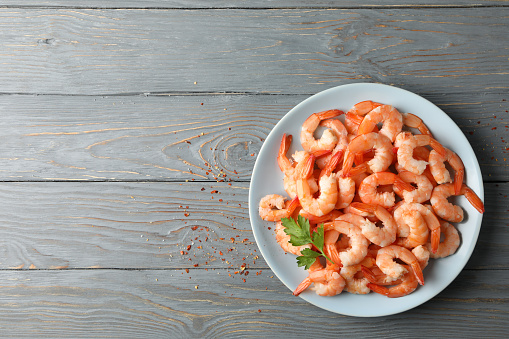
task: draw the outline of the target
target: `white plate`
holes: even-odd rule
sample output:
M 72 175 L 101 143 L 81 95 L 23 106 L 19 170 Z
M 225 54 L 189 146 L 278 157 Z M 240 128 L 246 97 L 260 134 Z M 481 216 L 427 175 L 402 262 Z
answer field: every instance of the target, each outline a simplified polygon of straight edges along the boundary
M 297 267 L 295 255 L 285 254 L 275 240 L 273 223 L 263 221 L 258 215 L 258 204 L 261 198 L 268 194 L 279 194 L 287 196 L 283 188 L 283 176 L 278 167 L 276 158 L 282 136 L 285 132 L 294 136 L 289 154 L 300 148 L 300 128 L 305 119 L 312 113 L 332 109 L 340 109 L 346 112 L 356 103 L 366 100 L 371 100 L 395 106 L 400 112 L 410 112 L 420 117 L 429 128 L 438 141 L 458 154 L 464 162 L 466 183 L 484 202 L 484 195 L 482 177 L 479 165 L 472 148 L 460 129 L 442 110 L 427 100 L 415 94 L 402 89 L 382 84 L 361 83 L 340 86 L 329 89 L 312 96 L 299 104 L 286 114 L 273 129 L 262 146 L 254 167 L 249 191 L 249 211 L 252 228 L 259 248 L 264 258 L 272 270 L 292 292 L 308 273 L 302 268 Z M 461 245 L 456 253 L 449 257 L 437 260 L 430 260 L 428 267 L 424 270 L 425 284 L 406 297 L 391 299 L 375 293 L 364 295 L 356 295 L 344 292 L 334 297 L 323 297 L 316 295 L 314 291 L 305 291 L 299 296 L 308 302 L 328 311 L 351 316 L 368 317 L 383 316 L 399 313 L 416 307 L 431 299 L 449 285 L 457 276 L 466 264 L 474 249 L 481 226 L 482 216 L 462 196 L 455 201 L 464 208 L 466 215 L 464 222 L 456 225 L 460 232 L 462 241 Z M 289 294 L 287 298 L 297 298 Z

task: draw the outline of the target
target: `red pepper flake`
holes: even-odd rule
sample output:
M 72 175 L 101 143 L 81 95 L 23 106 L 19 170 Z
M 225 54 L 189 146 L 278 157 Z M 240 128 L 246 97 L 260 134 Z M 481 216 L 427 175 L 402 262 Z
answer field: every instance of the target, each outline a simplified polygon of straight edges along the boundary
M 199 266 L 199 264 L 195 264 L 192 266 L 197 267 Z
M 201 105 L 204 105 L 204 103 L 201 103 Z
M 189 273 L 189 269 L 185 268 L 187 269 L 185 269 L 186 273 Z
M 191 248 L 191 245 L 188 245 L 186 249 L 187 249 L 188 252 Z
M 235 240 L 232 236 L 230 239 L 233 244 Z
M 222 257 L 223 253 L 222 250 L 221 252 L 220 250 L 219 253 Z
M 185 214 L 184 212 L 184 216 L 187 217 L 190 215 L 190 214 L 186 212 Z
M 472 131 L 470 131 L 469 134 L 472 135 L 475 133 Z
M 185 140 L 186 143 L 191 144 L 191 142 L 187 140 Z
M 261 309 L 258 309 L 258 312 L 261 312 Z
M 498 127 L 495 127 L 491 128 L 491 130 L 496 130 L 497 128 Z
M 205 189 L 206 188 L 201 188 L 201 191 L 204 191 Z M 207 172 L 207 174 L 208 174 L 208 173 Z
M 222 202 L 223 200 L 224 199 L 219 199 L 219 202 Z
M 218 191 L 217 190 L 213 190 L 212 192 L 211 190 L 211 194 L 218 193 Z
M 191 229 L 194 231 L 199 227 L 197 226 L 193 226 Z

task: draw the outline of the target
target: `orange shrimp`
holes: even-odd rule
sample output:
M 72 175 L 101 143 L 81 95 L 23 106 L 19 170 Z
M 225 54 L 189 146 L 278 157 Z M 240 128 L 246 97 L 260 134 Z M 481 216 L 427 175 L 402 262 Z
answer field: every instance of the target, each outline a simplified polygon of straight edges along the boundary
M 338 137 L 330 129 L 326 129 L 323 133 L 320 139 L 315 139 L 314 134 L 321 121 L 335 117 L 344 113 L 336 109 L 315 113 L 313 113 L 307 118 L 302 126 L 301 133 L 301 143 L 304 150 L 311 152 L 319 150 L 332 150 L 336 145 L 338 141 Z
M 379 227 L 374 223 L 367 220 L 359 226 L 364 236 L 373 243 L 382 247 L 392 244 L 396 239 L 397 229 L 397 225 L 393 217 L 386 209 L 379 205 L 375 205 L 355 202 L 351 204 L 353 208 L 372 213 L 383 223 L 383 227 Z
M 324 252 L 337 264 L 341 264 L 344 266 L 354 265 L 360 263 L 364 258 L 366 256 L 369 243 L 367 239 L 362 234 L 360 229 L 352 224 L 341 220 L 335 220 L 335 221 L 323 224 L 325 231 L 333 230 L 337 232 L 339 237 L 339 233 L 343 234 L 349 237 L 350 243 L 350 248 L 343 252 L 338 252 L 337 248 L 334 245 L 334 237 L 324 245 Z
M 410 232 L 406 235 L 399 233 L 398 235 L 404 239 L 398 240 L 398 243 L 406 247 L 413 247 L 424 244 L 427 240 L 426 232 L 421 228 L 423 227 L 421 219 L 419 219 L 419 214 L 424 220 L 426 226 L 431 233 L 431 244 L 432 252 L 435 253 L 438 248 L 440 240 L 440 222 L 434 213 L 423 205 L 418 203 L 404 203 L 394 211 L 394 217 L 398 224 L 398 227 L 408 227 Z
M 446 154 L 442 155 L 435 151 L 431 151 L 429 155 L 429 166 L 432 174 L 437 183 L 440 184 L 453 182 L 450 175 L 449 171 L 445 168 L 445 162 L 448 162 L 455 172 L 454 181 L 455 195 L 459 195 L 462 187 L 464 176 L 464 166 L 462 161 L 460 157 L 455 153 L 448 149 L 444 149 L 446 150 Z
M 372 174 L 363 180 L 358 190 L 359 195 L 363 203 L 380 205 L 386 208 L 391 208 L 395 203 L 395 197 L 394 192 L 385 192 L 379 193 L 377 190 L 378 186 L 383 185 L 394 185 L 399 187 L 400 191 L 406 190 L 410 191 L 414 190 L 414 187 L 408 183 L 404 182 L 399 176 L 391 172 L 379 172 Z
M 415 290 L 418 286 L 418 280 L 412 268 L 408 266 L 408 271 L 399 282 L 398 284 L 390 287 L 380 286 L 382 285 L 372 283 L 368 283 L 367 286 L 369 288 L 373 291 L 379 294 L 386 296 L 390 298 L 396 298 L 405 296 L 409 294 Z
M 461 222 L 463 219 L 463 210 L 460 206 L 454 205 L 447 200 L 448 197 L 455 195 L 455 191 L 454 184 L 449 183 L 447 184 L 442 184 L 434 188 L 430 201 L 434 212 L 441 218 L 447 221 L 454 222 Z M 484 213 L 484 205 L 480 198 L 476 195 L 474 191 L 464 184 L 463 183 L 459 195 L 464 195 L 473 207 L 480 213 Z
M 418 129 L 421 134 L 428 135 L 432 137 L 432 135 L 429 129 L 428 128 L 419 117 L 411 113 L 402 113 L 403 119 L 403 124 L 411 128 L 415 128 Z
M 345 267 L 342 267 L 340 271 L 341 276 L 344 278 L 346 284 L 345 289 L 347 292 L 357 294 L 368 294 L 371 290 L 366 286 L 370 282 L 362 273 L 362 267 L 368 268 L 373 267 L 375 263 L 374 259 L 370 257 L 366 257 L 358 264 Z
M 302 281 L 297 287 L 293 293 L 293 295 L 297 296 L 310 286 L 312 282 L 314 284 L 315 292 L 321 296 L 333 296 L 341 293 L 345 286 L 345 282 L 343 278 L 339 273 L 339 266 L 335 265 L 327 264 L 326 268 L 323 268 L 318 259 L 317 259 L 308 271 L 310 275 Z
M 366 100 L 358 103 L 353 106 L 347 113 L 363 116 L 365 115 L 374 109 L 382 105 L 381 103 L 374 102 L 370 100 Z
M 378 252 L 376 260 L 376 264 L 382 271 L 384 273 L 394 278 L 402 277 L 402 276 L 409 271 L 403 266 L 395 262 L 394 259 L 400 259 L 411 267 L 414 274 L 419 284 L 424 285 L 424 279 L 420 265 L 414 254 L 407 249 L 403 247 L 395 245 L 391 245 L 381 248 Z
M 372 172 L 378 172 L 385 171 L 391 164 L 393 159 L 392 146 L 390 139 L 383 135 L 378 133 L 372 132 L 355 137 L 350 143 L 345 154 L 343 164 L 343 172 L 344 176 L 349 176 L 353 164 L 355 159 L 355 154 L 369 150 L 373 148 L 375 149 L 375 153 L 374 158 L 370 160 L 367 164 Z
M 373 131 L 373 129 L 378 123 L 383 122 L 383 125 L 379 132 L 389 138 L 393 142 L 398 134 L 400 133 L 403 125 L 403 119 L 401 115 L 397 109 L 392 106 L 388 105 L 381 105 L 368 113 L 365 116 L 361 124 L 360 124 L 357 132 L 359 135 L 369 133 Z
M 407 202 L 413 202 L 422 203 L 427 201 L 430 199 L 433 188 L 433 185 L 425 175 L 418 175 L 408 171 L 402 171 L 397 174 L 402 180 L 408 183 L 414 183 L 417 187 L 416 189 L 411 191 L 405 190 L 400 190 L 398 186 L 394 186 L 394 192 L 401 197 Z
M 338 139 L 337 143 L 333 150 L 331 155 L 321 157 L 317 159 L 316 163 L 319 168 L 323 168 L 329 161 L 332 156 L 338 152 L 344 153 L 347 147 L 349 142 L 347 137 L 348 133 L 345 127 L 340 120 L 336 119 L 327 119 L 320 122 L 320 126 L 326 127 L 333 131 Z
M 418 146 L 422 146 L 429 145 L 440 154 L 445 154 L 445 148 L 437 141 L 428 135 L 414 135 L 408 132 L 402 132 L 397 135 L 394 145 L 397 147 L 397 155 L 398 163 L 406 170 L 416 174 L 421 175 L 428 164 L 428 162 L 423 160 L 418 160 L 413 157 L 414 149 Z
M 460 237 L 458 232 L 456 228 L 451 224 L 445 221 L 441 221 L 441 232 L 444 236 L 443 241 L 439 244 L 438 249 L 435 253 L 431 253 L 431 257 L 436 259 L 437 258 L 442 258 L 446 257 L 455 253 L 458 248 L 460 244 Z M 427 243 L 428 248 L 431 246 Z
M 338 193 L 337 190 L 338 188 L 335 174 L 324 175 L 319 178 L 319 196 L 315 198 L 311 190 L 306 178 L 313 167 L 309 167 L 308 173 L 301 173 L 301 178 L 297 180 L 297 194 L 301 207 L 307 212 L 319 217 L 324 215 L 334 210 L 337 200 Z M 310 161 L 314 161 L 312 157 Z
M 291 216 L 294 211 L 299 205 L 299 201 L 297 197 L 291 200 L 285 202 L 285 198 L 280 195 L 272 194 L 264 197 L 260 200 L 259 207 L 259 214 L 262 219 L 268 221 L 278 221 L 282 219 Z

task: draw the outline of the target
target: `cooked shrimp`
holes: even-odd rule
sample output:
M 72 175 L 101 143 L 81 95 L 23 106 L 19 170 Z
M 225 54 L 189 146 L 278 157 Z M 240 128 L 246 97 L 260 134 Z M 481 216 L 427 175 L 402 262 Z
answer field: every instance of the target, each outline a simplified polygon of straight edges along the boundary
M 442 258 L 446 257 L 455 253 L 458 248 L 460 244 L 460 237 L 458 232 L 456 228 L 451 224 L 445 221 L 441 221 L 441 232 L 444 236 L 443 241 L 439 244 L 437 252 L 431 254 L 431 258 Z M 429 243 L 427 246 L 430 247 Z
M 437 183 L 440 184 L 453 182 L 450 175 L 449 171 L 445 168 L 445 162 L 448 162 L 455 172 L 454 181 L 455 195 L 459 195 L 462 187 L 464 176 L 464 166 L 462 161 L 460 157 L 455 153 L 448 149 L 444 149 L 446 150 L 446 154 L 442 155 L 435 151 L 431 151 L 429 155 L 429 166 L 432 174 Z
M 402 113 L 403 119 L 403 124 L 411 128 L 415 128 L 419 130 L 421 134 L 432 136 L 431 132 L 419 117 L 411 113 Z
M 325 231 L 334 230 L 349 237 L 350 243 L 350 248 L 342 252 L 338 252 L 336 246 L 324 245 L 324 252 L 337 264 L 341 264 L 344 266 L 354 265 L 360 263 L 364 258 L 366 256 L 369 243 L 367 239 L 362 234 L 360 229 L 352 224 L 341 220 L 335 220 L 335 221 L 324 224 Z
M 423 225 L 411 225 L 412 222 L 420 223 L 415 214 L 417 213 L 421 215 L 424 219 L 428 228 L 431 233 L 431 246 L 433 254 L 437 251 L 440 240 L 440 223 L 437 217 L 432 210 L 419 203 L 405 203 L 396 210 L 394 212 L 394 216 L 398 223 L 407 225 L 410 229 L 410 233 L 404 243 L 408 245 L 414 244 L 419 245 L 423 243 L 421 237 L 424 236 L 422 229 L 418 228 Z M 407 214 L 407 216 L 400 216 L 400 214 Z M 412 226 L 417 228 L 412 229 Z
M 348 111 L 348 113 L 363 116 L 365 115 L 374 109 L 382 105 L 384 105 L 383 104 L 371 101 L 372 100 L 366 100 L 368 101 L 363 101 L 356 104 Z
M 300 246 L 295 246 L 290 243 L 290 235 L 289 235 L 285 232 L 285 228 L 282 223 L 281 221 L 278 221 L 275 228 L 276 240 L 277 242 L 285 252 L 291 253 L 300 256 L 303 249 L 312 247 L 311 244 L 308 244 Z
M 364 118 L 358 129 L 358 134 L 364 134 L 372 132 L 374 127 L 379 123 L 383 122 L 382 128 L 380 129 L 379 133 L 384 135 L 390 139 L 393 143 L 398 134 L 400 133 L 403 125 L 403 119 L 400 113 L 397 109 L 392 106 L 388 105 L 382 105 L 368 112 Z
M 404 275 L 400 282 L 396 285 L 389 287 L 381 286 L 377 284 L 372 283 L 368 283 L 366 286 L 376 293 L 384 295 L 390 298 L 396 298 L 405 296 L 409 294 L 415 290 L 418 286 L 418 280 L 411 267 L 408 267 L 409 272 Z
M 376 264 L 382 271 L 384 273 L 394 278 L 402 277 L 409 270 L 397 263 L 393 259 L 400 259 L 411 267 L 413 272 L 418 280 L 419 284 L 424 285 L 424 278 L 418 261 L 414 254 L 407 249 L 403 247 L 395 245 L 392 245 L 381 248 L 378 252 L 376 260 Z
M 340 273 L 344 279 L 346 283 L 345 290 L 350 293 L 357 294 L 368 294 L 371 290 L 366 286 L 370 282 L 362 273 L 362 267 L 370 268 L 374 266 L 375 260 L 367 256 L 361 263 L 341 268 Z
M 376 172 L 385 171 L 391 164 L 393 159 L 392 144 L 390 140 L 385 136 L 381 134 L 372 132 L 358 136 L 351 141 L 345 153 L 343 165 L 343 172 L 345 176 L 348 176 L 354 162 L 356 153 L 365 151 L 374 148 L 375 152 L 374 158 L 367 163 L 371 171 Z
M 260 200 L 259 207 L 259 214 L 262 219 L 268 221 L 278 221 L 291 215 L 299 204 L 299 201 L 297 197 L 291 200 L 285 202 L 285 198 L 280 195 L 272 194 L 264 197 Z
M 329 110 L 318 113 L 314 113 L 308 117 L 302 126 L 301 133 L 301 142 L 302 146 L 306 151 L 311 152 L 319 150 L 332 150 L 336 145 L 338 141 L 338 137 L 330 129 L 326 129 L 323 133 L 320 139 L 315 139 L 314 134 L 321 121 L 335 117 L 344 113 L 339 110 Z
M 321 296 L 333 296 L 341 293 L 345 286 L 345 282 L 343 278 L 339 273 L 339 267 L 336 265 L 328 265 L 324 268 L 311 270 L 311 267 L 309 270 L 309 276 L 302 281 L 298 286 L 293 293 L 296 297 L 311 285 L 311 283 L 314 283 L 314 288 L 316 293 Z
M 335 208 L 340 209 L 346 208 L 353 200 L 355 195 L 355 189 L 356 187 L 355 182 L 352 177 L 343 177 L 342 171 L 338 171 L 336 175 L 337 180 L 338 184 L 338 199 Z
M 340 120 L 336 119 L 328 119 L 321 121 L 320 126 L 326 127 L 333 131 L 338 139 L 337 143 L 333 150 L 331 155 L 321 157 L 317 159 L 316 163 L 319 168 L 323 168 L 329 161 L 332 156 L 338 152 L 344 153 L 347 147 L 349 142 L 348 137 L 348 132 L 347 130 Z
M 423 216 L 419 213 L 411 208 L 411 204 L 405 204 L 394 211 L 394 218 L 398 226 L 398 238 L 395 244 L 411 249 L 417 246 L 425 244 L 429 237 L 429 228 Z
M 315 198 L 306 179 L 305 178 L 307 174 L 303 173 L 301 178 L 297 180 L 297 195 L 301 205 L 304 210 L 318 217 L 322 216 L 334 210 L 338 194 L 337 190 L 338 188 L 335 174 L 323 175 L 319 180 L 319 196 Z
M 334 210 L 322 216 L 318 217 L 301 209 L 299 213 L 304 218 L 308 219 L 311 224 L 320 224 L 326 222 L 332 221 L 344 214 L 342 212 L 338 210 Z
M 453 184 L 448 183 L 440 185 L 434 188 L 430 200 L 433 210 L 438 216 L 447 221 L 454 222 L 461 222 L 463 219 L 463 210 L 460 206 L 454 205 L 447 200 L 448 197 L 455 195 L 455 189 Z M 484 205 L 480 198 L 476 195 L 474 191 L 464 184 L 463 184 L 459 195 L 464 195 L 473 207 L 480 213 L 484 213 Z
M 394 192 L 378 192 L 377 189 L 379 185 L 394 185 L 399 187 L 401 191 L 406 190 L 410 191 L 415 189 L 414 187 L 408 183 L 404 182 L 399 176 L 391 172 L 379 172 L 372 174 L 363 180 L 359 188 L 358 192 L 362 202 L 369 204 L 375 204 L 383 206 L 385 208 L 391 208 L 395 203 L 395 197 Z
M 430 251 L 424 246 L 420 245 L 416 247 L 411 251 L 415 256 L 418 261 L 422 271 L 427 266 L 431 255 Z
M 359 126 L 362 122 L 363 118 L 363 116 L 358 115 L 351 113 L 346 113 L 345 116 L 345 121 L 344 125 L 347 130 L 349 134 L 349 136 L 356 136 L 358 131 Z
M 367 220 L 359 226 L 364 236 L 373 243 L 382 247 L 392 244 L 396 239 L 397 229 L 397 225 L 393 217 L 386 209 L 379 205 L 374 205 L 355 202 L 351 204 L 354 208 L 374 214 L 382 223 L 384 227 L 379 227 L 374 223 L 368 220 Z
M 405 190 L 400 190 L 398 186 L 394 186 L 394 192 L 404 199 L 404 201 L 409 202 L 413 202 L 422 203 L 427 201 L 430 199 L 433 188 L 433 185 L 425 175 L 418 175 L 408 171 L 401 171 L 398 175 L 402 180 L 408 183 L 414 184 L 418 187 L 416 189 L 411 191 Z
M 285 176 L 292 176 L 294 172 L 293 164 L 287 156 L 286 154 L 291 146 L 292 139 L 292 135 L 283 134 L 277 158 L 277 162 L 281 171 L 283 172 Z
M 306 175 L 306 180 L 312 194 L 316 193 L 318 190 L 318 185 L 315 179 L 311 175 L 313 172 L 314 162 L 316 158 L 315 155 L 304 151 L 298 151 L 294 153 L 293 157 L 296 161 L 295 166 L 287 170 L 284 176 L 283 182 L 283 186 L 285 190 L 292 199 L 297 196 L 297 181 L 302 175 L 304 172 Z
M 398 163 L 408 171 L 417 174 L 422 174 L 429 162 L 422 160 L 418 160 L 413 157 L 414 149 L 418 146 L 422 146 L 429 145 L 439 153 L 441 154 L 445 154 L 445 148 L 439 143 L 428 135 L 414 135 L 408 132 L 401 132 L 396 138 L 394 146 L 398 148 L 397 155 Z

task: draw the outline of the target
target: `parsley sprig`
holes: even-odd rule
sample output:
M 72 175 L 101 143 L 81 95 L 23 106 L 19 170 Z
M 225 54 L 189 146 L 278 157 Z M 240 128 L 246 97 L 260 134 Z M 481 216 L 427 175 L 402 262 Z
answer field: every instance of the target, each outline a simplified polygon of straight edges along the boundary
M 316 228 L 315 232 L 311 234 L 309 220 L 299 215 L 297 221 L 291 218 L 281 218 L 282 223 L 285 228 L 284 232 L 290 236 L 290 243 L 294 246 L 300 246 L 312 243 L 320 252 L 317 252 L 308 248 L 301 250 L 301 256 L 297 256 L 297 263 L 299 267 L 304 266 L 307 271 L 314 262 L 318 256 L 323 256 L 332 263 L 333 261 L 323 252 L 324 242 L 324 225 L 322 224 Z

